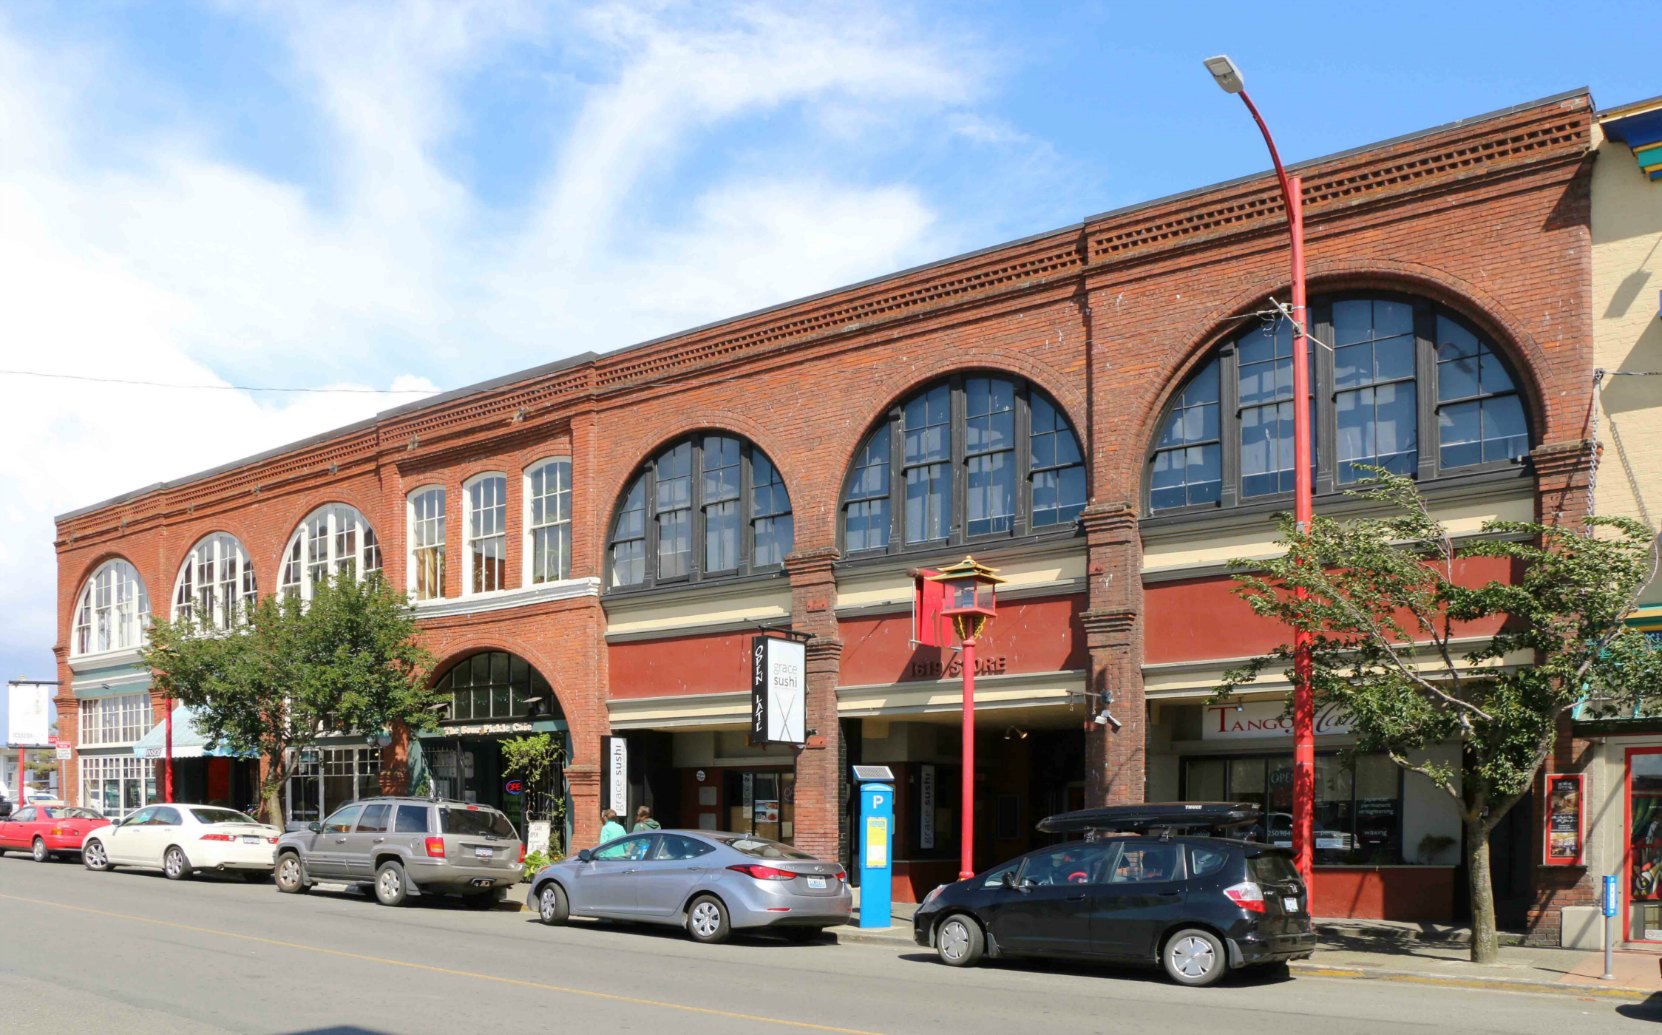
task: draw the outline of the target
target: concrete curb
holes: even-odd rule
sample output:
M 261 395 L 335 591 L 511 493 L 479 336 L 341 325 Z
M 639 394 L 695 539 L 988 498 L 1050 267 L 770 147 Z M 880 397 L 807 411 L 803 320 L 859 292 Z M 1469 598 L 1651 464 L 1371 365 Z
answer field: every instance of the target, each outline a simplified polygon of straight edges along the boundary
M 828 933 L 834 933 L 839 941 L 862 944 L 888 944 L 898 948 L 915 947 L 911 926 L 892 926 L 886 929 L 861 928 L 853 925 L 828 928 Z
M 1658 990 L 1621 986 L 1585 985 L 1490 976 L 1448 977 L 1370 967 L 1331 965 L 1312 960 L 1292 962 L 1290 969 L 1296 974 L 1318 977 L 1383 981 L 1463 989 L 1498 990 L 1641 1001 L 1646 1000 Z

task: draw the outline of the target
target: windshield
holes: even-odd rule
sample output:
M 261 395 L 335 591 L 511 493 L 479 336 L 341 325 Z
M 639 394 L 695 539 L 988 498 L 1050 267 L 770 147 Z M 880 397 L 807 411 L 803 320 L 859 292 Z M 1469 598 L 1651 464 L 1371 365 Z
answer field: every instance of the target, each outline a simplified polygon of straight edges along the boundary
M 231 824 L 252 824 L 257 825 L 258 821 L 247 815 L 233 810 L 214 808 L 191 808 L 190 812 L 197 822 L 208 825 Z
M 768 859 L 810 860 L 815 857 L 788 845 L 762 838 L 750 837 L 719 838 L 722 843 L 735 850 L 753 857 Z
M 440 828 L 442 833 L 476 836 L 514 837 L 515 833 L 511 824 L 504 815 L 496 811 L 477 808 L 448 807 L 440 809 Z
M 99 813 L 89 809 L 77 807 L 52 807 L 44 810 L 48 818 L 61 819 L 74 819 L 101 820 L 105 818 Z

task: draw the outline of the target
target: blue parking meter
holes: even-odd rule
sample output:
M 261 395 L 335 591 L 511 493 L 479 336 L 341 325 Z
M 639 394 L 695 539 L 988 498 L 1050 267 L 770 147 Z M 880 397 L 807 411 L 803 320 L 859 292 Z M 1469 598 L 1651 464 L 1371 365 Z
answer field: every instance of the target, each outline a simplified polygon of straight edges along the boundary
M 861 877 L 860 928 L 886 928 L 890 927 L 894 820 L 894 791 L 892 772 L 885 766 L 854 766 L 854 776 L 860 785 L 859 842 L 858 862 Z
M 1606 917 L 1616 917 L 1618 913 L 1618 889 L 1617 882 L 1619 878 L 1615 875 L 1603 875 L 1602 913 Z

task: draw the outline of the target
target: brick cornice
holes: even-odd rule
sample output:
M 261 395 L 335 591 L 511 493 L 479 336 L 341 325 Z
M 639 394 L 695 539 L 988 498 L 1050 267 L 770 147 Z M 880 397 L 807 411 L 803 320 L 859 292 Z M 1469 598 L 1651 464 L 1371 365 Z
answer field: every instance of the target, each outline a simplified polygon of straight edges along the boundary
M 1092 648 L 1103 648 L 1128 642 L 1135 630 L 1139 616 L 1135 610 L 1110 609 L 1092 609 L 1081 613 L 1080 619 L 1086 633 L 1088 646 Z
M 1577 441 L 1545 444 L 1537 447 L 1530 452 L 1530 461 L 1540 479 L 1559 479 L 1573 477 L 1587 468 L 1591 455 L 1592 443 L 1586 439 Z
M 1081 512 L 1080 521 L 1086 533 L 1087 541 L 1092 546 L 1129 542 L 1138 536 L 1139 517 L 1133 505 L 1125 500 L 1111 503 L 1092 503 Z
M 784 565 L 793 587 L 821 583 L 835 582 L 834 564 L 840 557 L 840 553 L 833 549 L 820 549 L 793 553 L 785 558 Z

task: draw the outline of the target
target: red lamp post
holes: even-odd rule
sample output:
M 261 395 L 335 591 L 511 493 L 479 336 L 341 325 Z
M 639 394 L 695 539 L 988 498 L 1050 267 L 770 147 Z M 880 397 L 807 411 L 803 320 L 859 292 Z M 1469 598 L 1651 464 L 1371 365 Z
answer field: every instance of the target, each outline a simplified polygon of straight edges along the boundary
M 174 770 L 173 759 L 173 724 L 174 702 L 170 695 L 165 700 L 166 712 L 165 721 L 164 801 L 170 803 L 174 802 L 173 781 Z
M 1301 178 L 1286 174 L 1269 129 L 1245 89 L 1239 70 L 1225 54 L 1205 59 L 1205 65 L 1225 92 L 1239 95 L 1261 131 L 1272 159 L 1288 216 L 1292 270 L 1291 317 L 1293 327 L 1294 465 L 1295 520 L 1299 529 L 1307 532 L 1313 517 L 1311 395 L 1308 344 Z M 1314 711 L 1311 677 L 1310 634 L 1301 628 L 1294 631 L 1294 770 L 1293 841 L 1296 865 L 1309 893 L 1313 895 Z
M 961 803 L 961 859 L 959 880 L 973 877 L 974 789 L 974 698 L 975 652 L 977 640 L 996 613 L 996 586 L 1005 580 L 967 555 L 964 560 L 928 577 L 942 585 L 945 595 L 940 614 L 951 619 L 962 646 L 963 705 Z

